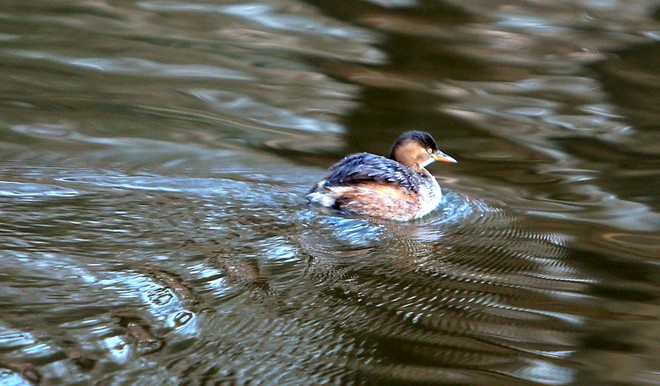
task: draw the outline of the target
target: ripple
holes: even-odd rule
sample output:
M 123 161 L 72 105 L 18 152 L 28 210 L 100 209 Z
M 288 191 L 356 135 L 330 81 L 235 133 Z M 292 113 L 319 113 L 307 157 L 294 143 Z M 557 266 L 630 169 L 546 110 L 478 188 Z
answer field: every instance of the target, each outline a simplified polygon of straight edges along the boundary
M 658 216 L 652 212 L 648 205 L 619 198 L 615 195 L 605 191 L 593 184 L 582 184 L 558 194 L 551 194 L 539 195 L 534 199 L 540 202 L 551 202 L 561 204 L 552 208 L 547 208 L 543 211 L 535 210 L 527 210 L 528 214 L 536 216 L 563 219 L 568 219 L 579 222 L 587 222 L 605 225 L 615 225 L 620 229 L 652 231 L 657 228 L 656 224 Z
M 0 181 L 0 196 L 21 198 L 37 198 L 41 197 L 45 198 L 52 197 L 74 197 L 82 194 L 82 192 L 68 188 L 61 187 L 53 185 L 39 184 L 23 182 L 18 182 Z
M 0 84 L 0 352 L 0 383 L 307 384 L 569 384 L 652 383 L 656 317 L 657 215 L 651 181 L 655 177 L 656 45 L 647 44 L 658 24 L 645 1 L 621 2 L 440 2 L 374 0 L 355 3 L 287 0 L 247 2 L 147 1 L 82 4 L 7 2 L 2 13 Z M 304 205 L 304 192 L 329 158 L 353 151 L 383 151 L 390 135 L 403 127 L 430 129 L 461 156 L 459 164 L 440 177 L 445 195 L 440 208 L 422 219 L 402 223 L 345 215 Z
M 241 118 L 255 122 L 282 128 L 313 132 L 327 132 L 332 133 L 343 132 L 343 127 L 338 124 L 317 119 L 300 116 L 289 110 L 276 108 L 256 101 L 245 95 L 225 91 L 217 90 L 200 89 L 198 90 L 191 90 L 190 94 L 210 104 L 213 108 Z
M 416 222 L 389 226 L 387 222 L 371 221 L 373 225 L 355 220 L 339 223 L 348 229 L 323 227 L 322 232 L 331 232 L 332 237 L 319 236 L 320 243 L 351 243 L 358 259 L 339 252 L 332 259 L 332 247 L 324 246 L 322 252 L 305 244 L 305 248 L 314 256 L 323 260 L 310 272 L 320 285 L 334 288 L 337 298 L 356 304 L 369 315 L 370 325 L 360 323 L 360 312 L 355 308 L 347 319 L 356 322 L 357 334 L 370 337 L 381 354 L 400 358 L 404 352 L 408 365 L 388 376 L 405 376 L 406 370 L 422 363 L 449 366 L 457 364 L 488 368 L 490 372 L 541 383 L 564 384 L 574 376 L 567 361 L 577 339 L 575 329 L 585 323 L 588 314 L 560 307 L 536 306 L 541 299 L 558 299 L 570 294 L 580 294 L 593 279 L 585 275 L 567 259 L 566 247 L 571 239 L 559 232 L 538 233 L 518 228 L 516 217 L 506 211 L 447 190 L 444 217 L 438 213 Z M 357 245 L 351 231 L 369 235 L 360 229 L 365 226 L 374 231 L 374 239 L 363 237 Z M 514 350 L 520 358 L 515 365 L 511 364 L 507 350 Z M 332 272 L 317 267 L 324 264 L 336 265 Z M 426 226 L 432 229 L 433 238 L 423 230 Z M 363 371 L 375 371 L 378 367 L 370 366 Z M 393 339 L 396 344 L 391 346 L 387 343 Z M 306 237 L 306 242 L 318 242 Z M 506 353 L 495 354 L 504 348 Z
M 107 73 L 180 78 L 189 78 L 230 79 L 247 81 L 254 80 L 250 75 L 234 70 L 212 66 L 166 64 L 140 58 L 81 58 L 61 56 L 47 53 L 40 51 L 16 50 L 10 50 L 6 52 L 18 57 L 51 61 L 72 66 L 95 70 Z
M 50 138 L 56 138 L 67 137 L 71 136 L 74 132 L 74 128 L 72 126 L 64 124 L 45 124 L 43 125 L 16 125 L 11 128 L 15 132 L 32 136 Z
M 368 31 L 346 25 L 338 25 L 328 20 L 324 21 L 320 18 L 302 17 L 298 15 L 303 9 L 298 6 L 298 14 L 294 14 L 283 12 L 285 8 L 278 9 L 274 5 L 262 3 L 223 5 L 217 5 L 194 3 L 143 1 L 138 3 L 139 7 L 149 10 L 206 13 L 219 13 L 245 19 L 258 24 L 263 27 L 279 30 L 310 34 L 316 34 L 370 41 L 372 36 Z
M 245 190 L 248 184 L 243 182 L 226 179 L 196 178 L 185 178 L 154 176 L 107 176 L 100 175 L 96 176 L 82 176 L 60 177 L 58 181 L 81 184 L 87 184 L 99 187 L 109 187 L 119 189 L 125 189 L 149 191 L 170 192 L 185 192 L 202 195 L 225 194 L 237 194 Z
M 643 251 L 650 256 L 655 252 L 660 245 L 660 236 L 651 234 L 635 234 L 615 232 L 611 232 L 602 234 L 602 238 L 607 241 L 608 245 L 614 245 L 623 250 L 629 251 L 634 250 Z

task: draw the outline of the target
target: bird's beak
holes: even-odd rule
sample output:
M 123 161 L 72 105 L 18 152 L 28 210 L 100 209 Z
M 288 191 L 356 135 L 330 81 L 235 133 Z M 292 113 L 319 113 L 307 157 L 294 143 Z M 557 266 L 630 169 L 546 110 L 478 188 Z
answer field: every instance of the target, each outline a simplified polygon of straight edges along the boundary
M 457 161 L 452 157 L 438 150 L 431 154 L 432 157 L 435 161 L 444 162 L 456 163 Z

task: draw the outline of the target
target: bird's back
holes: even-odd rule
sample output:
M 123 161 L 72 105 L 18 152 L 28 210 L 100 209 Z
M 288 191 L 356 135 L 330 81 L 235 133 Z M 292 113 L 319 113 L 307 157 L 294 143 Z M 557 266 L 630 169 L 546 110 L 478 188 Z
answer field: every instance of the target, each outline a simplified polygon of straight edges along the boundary
M 425 170 L 418 172 L 411 169 L 392 159 L 368 153 L 356 153 L 348 156 L 333 165 L 330 169 L 330 174 L 311 189 L 307 197 L 313 202 L 326 206 L 352 213 L 361 214 L 404 221 L 413 218 L 420 217 L 428 212 L 427 208 L 437 207 L 441 193 L 434 178 Z
M 356 153 L 346 157 L 330 167 L 330 174 L 323 181 L 324 187 L 341 186 L 348 186 L 369 183 L 373 183 L 385 185 L 394 185 L 412 192 L 417 192 L 422 178 L 421 174 L 414 171 L 398 162 L 388 158 L 368 153 Z

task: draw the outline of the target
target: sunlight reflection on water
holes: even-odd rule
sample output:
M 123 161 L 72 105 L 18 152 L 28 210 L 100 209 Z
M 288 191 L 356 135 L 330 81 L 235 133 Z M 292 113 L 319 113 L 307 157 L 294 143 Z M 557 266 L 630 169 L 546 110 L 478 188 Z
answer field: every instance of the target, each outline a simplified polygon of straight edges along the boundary
M 657 384 L 657 292 L 658 219 L 657 178 L 657 12 L 648 1 L 517 2 L 373 0 L 353 3 L 287 0 L 223 3 L 200 1 L 49 2 L 30 0 L 5 6 L 0 34 L 0 358 L 0 384 L 108 383 L 427 384 Z M 406 129 L 427 129 L 458 162 L 450 168 L 432 165 L 445 195 L 439 209 L 419 220 L 402 223 L 346 215 L 306 204 L 304 194 L 332 163 L 347 153 L 362 151 L 386 154 L 393 139 Z

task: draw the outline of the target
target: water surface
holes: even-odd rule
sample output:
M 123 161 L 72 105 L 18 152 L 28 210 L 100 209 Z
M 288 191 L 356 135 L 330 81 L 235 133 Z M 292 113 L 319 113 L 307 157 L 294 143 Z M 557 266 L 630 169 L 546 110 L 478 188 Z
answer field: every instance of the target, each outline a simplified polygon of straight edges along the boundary
M 47 384 L 414 384 L 563 385 L 586 384 L 652 385 L 660 383 L 658 259 L 660 242 L 659 189 L 660 22 L 657 4 L 647 1 L 540 2 L 372 0 L 355 2 L 274 0 L 258 1 L 28 1 L 2 3 L 0 34 L 0 383 L 10 385 Z M 421 220 L 401 223 L 349 216 L 307 205 L 304 195 L 330 164 L 349 152 L 367 151 L 386 155 L 394 138 L 407 129 L 429 130 L 458 164 L 430 166 L 446 193 L 441 208 Z

